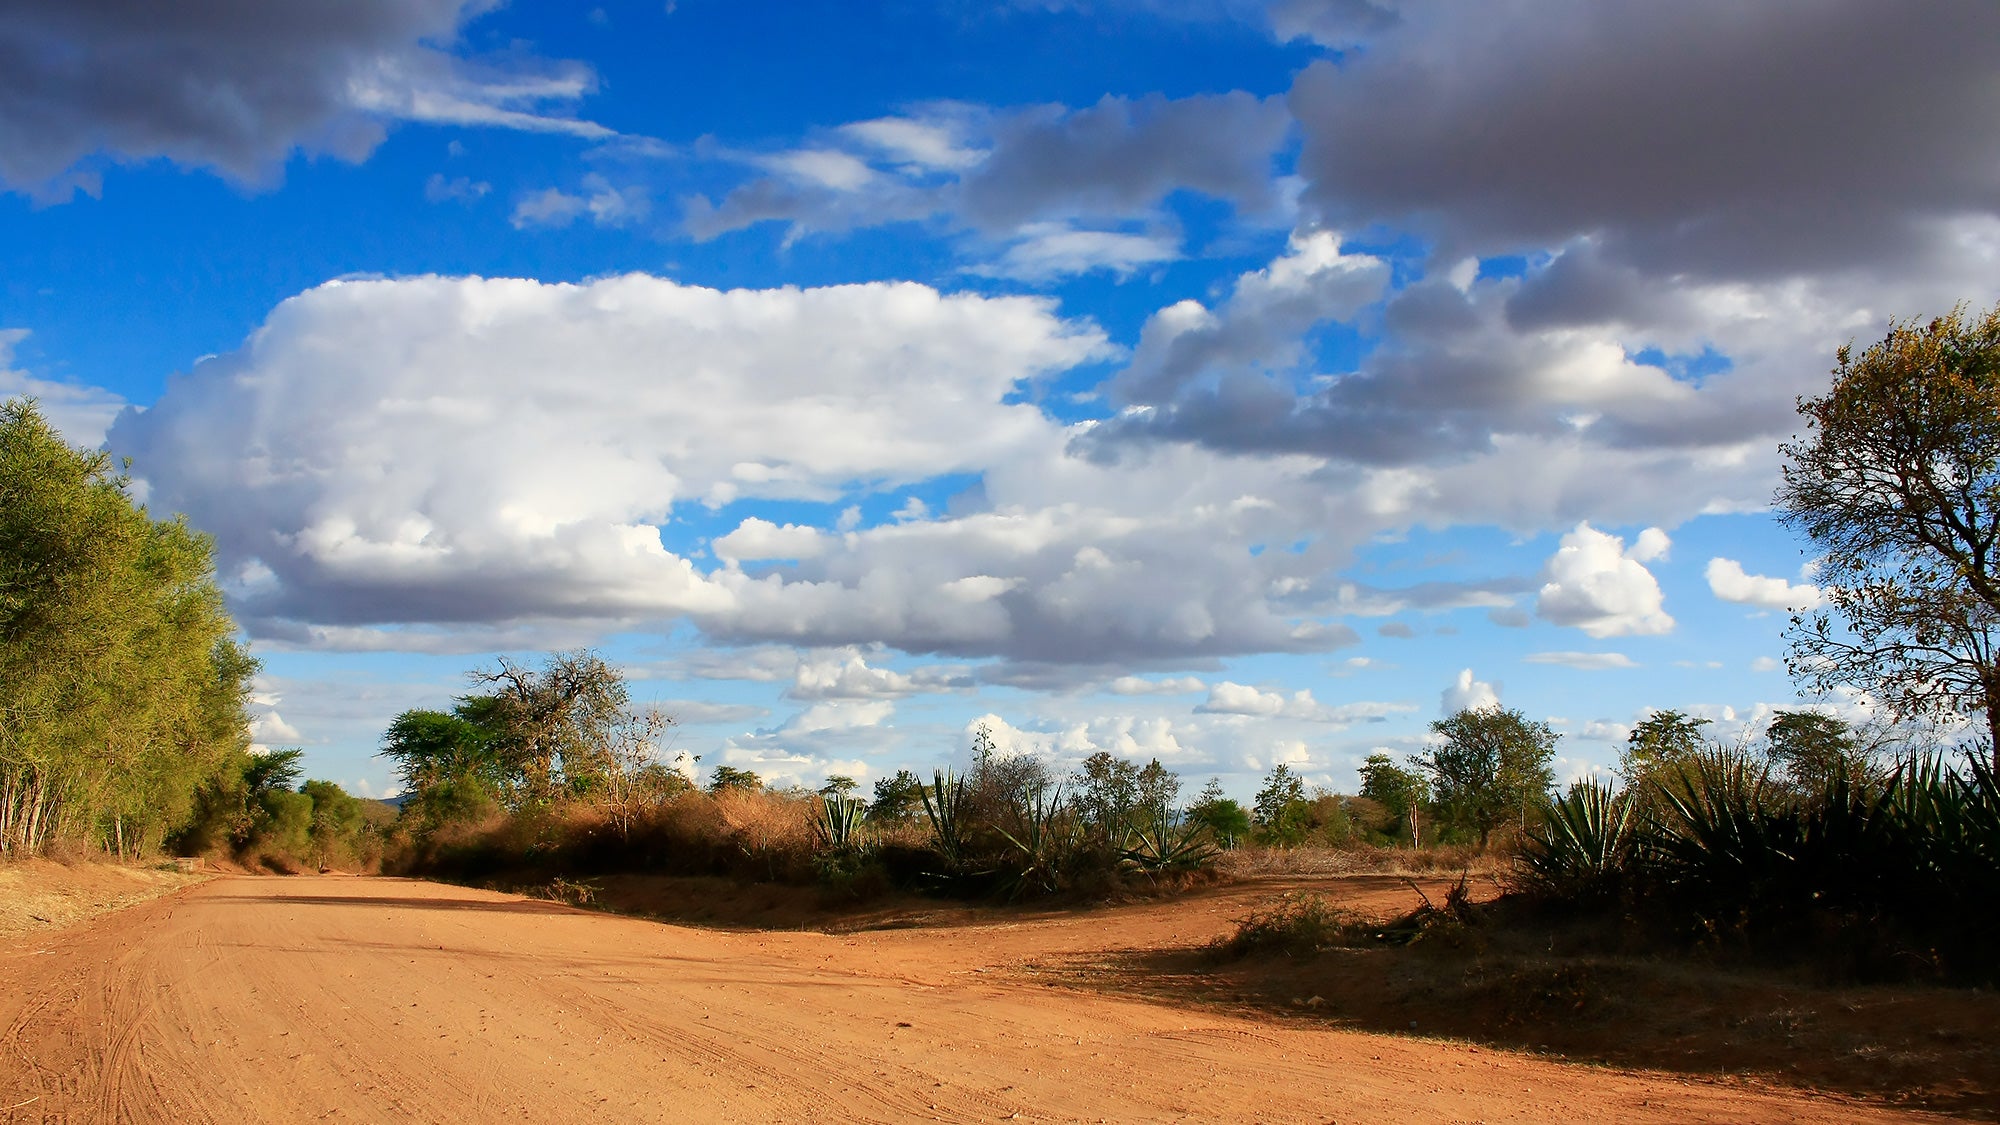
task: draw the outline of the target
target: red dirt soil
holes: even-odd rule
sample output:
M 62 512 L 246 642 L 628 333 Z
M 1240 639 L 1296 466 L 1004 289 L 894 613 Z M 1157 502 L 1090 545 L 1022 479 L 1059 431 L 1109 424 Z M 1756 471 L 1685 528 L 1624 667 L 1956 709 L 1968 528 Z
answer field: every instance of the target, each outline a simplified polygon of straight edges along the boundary
M 355 877 L 228 878 L 126 909 L 49 941 L 0 950 L 0 1119 L 12 1121 L 1101 1121 L 1693 1121 L 1856 1122 L 1936 1120 L 1920 1113 L 1798 1090 L 1572 1064 L 1470 1044 L 1368 1033 L 1313 1022 L 1059 986 L 1039 966 L 1138 948 L 1190 947 L 1221 933 L 1258 892 L 1228 888 L 1183 900 L 1069 913 L 1000 912 L 941 926 L 836 933 L 695 929 L 427 882 Z M 1342 905 L 1385 912 L 1408 906 L 1411 894 L 1395 880 L 1354 878 Z

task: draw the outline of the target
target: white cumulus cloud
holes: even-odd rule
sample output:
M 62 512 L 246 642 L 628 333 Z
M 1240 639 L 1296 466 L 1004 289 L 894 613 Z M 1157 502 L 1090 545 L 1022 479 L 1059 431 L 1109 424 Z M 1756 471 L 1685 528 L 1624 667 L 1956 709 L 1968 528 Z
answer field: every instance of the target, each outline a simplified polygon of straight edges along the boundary
M 1622 538 L 1592 528 L 1586 521 L 1561 538 L 1558 549 L 1545 566 L 1548 579 L 1538 594 L 1536 609 L 1539 616 L 1557 624 L 1575 627 L 1595 638 L 1666 633 L 1674 627 L 1674 621 L 1663 609 L 1664 596 L 1655 578 L 1632 552 L 1626 552 Z M 1655 540 L 1640 539 L 1644 554 L 1656 558 L 1667 549 L 1663 532 Z
M 1721 600 L 1776 611 L 1814 609 L 1823 602 L 1823 594 L 1817 586 L 1805 583 L 1793 584 L 1783 578 L 1747 574 L 1739 562 L 1727 558 L 1715 557 L 1706 565 L 1705 576 L 1713 594 Z
M 1500 701 L 1497 689 L 1493 684 L 1476 680 L 1472 669 L 1468 668 L 1460 671 L 1453 683 L 1445 688 L 1441 694 L 1440 709 L 1442 714 L 1449 716 L 1465 710 L 1481 710 L 1499 705 Z

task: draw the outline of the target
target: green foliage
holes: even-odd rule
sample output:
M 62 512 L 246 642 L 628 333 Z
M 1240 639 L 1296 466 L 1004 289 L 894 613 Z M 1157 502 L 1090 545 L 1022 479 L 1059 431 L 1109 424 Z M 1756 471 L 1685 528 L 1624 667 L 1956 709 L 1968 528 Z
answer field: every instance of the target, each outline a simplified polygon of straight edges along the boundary
M 1439 743 L 1416 759 L 1426 773 L 1442 819 L 1477 833 L 1481 849 L 1486 847 L 1494 829 L 1517 816 L 1524 828 L 1530 812 L 1541 805 L 1553 783 L 1551 764 L 1558 735 L 1544 723 L 1528 721 L 1519 710 L 1505 710 L 1495 705 L 1484 709 L 1464 710 L 1430 725 Z
M 1253 807 L 1259 836 L 1265 844 L 1280 847 L 1295 847 L 1304 841 L 1309 825 L 1310 810 L 1304 796 L 1304 783 L 1286 764 L 1280 763 L 1271 770 L 1255 798 Z
M 234 630 L 214 579 L 211 542 L 178 519 L 157 521 L 130 500 L 127 479 L 115 472 L 107 454 L 69 447 L 27 398 L 0 402 L 0 851 L 34 853 L 59 840 L 142 851 L 154 848 L 197 811 L 198 793 L 248 745 L 245 705 L 255 662 L 231 639 Z
M 1392 819 L 1394 829 L 1406 832 L 1413 847 L 1420 844 L 1420 813 L 1429 796 L 1429 782 L 1420 770 L 1399 765 L 1385 753 L 1378 752 L 1370 754 L 1360 769 L 1362 784 L 1360 796 L 1379 804 Z
M 1817 712 L 1777 710 L 1767 730 L 1765 744 L 1769 760 L 1795 792 L 1805 794 L 1824 792 L 1837 776 L 1862 784 L 1874 771 L 1873 753 L 1862 743 L 1848 723 L 1838 717 Z
M 1015 797 L 1011 826 L 995 826 L 1001 837 L 1014 849 L 1008 886 L 1009 897 L 1018 897 L 1027 892 L 1052 893 L 1060 889 L 1067 864 L 1076 855 L 1083 824 L 1075 814 L 1071 802 L 1066 801 L 1061 783 L 1051 785 L 1043 784 Z
M 867 814 L 869 821 L 875 823 L 901 823 L 913 820 L 921 811 L 923 784 L 913 772 L 903 769 L 891 776 L 878 779 L 874 786 L 874 799 L 870 802 Z
M 712 771 L 708 788 L 711 793 L 718 793 L 728 790 L 761 791 L 764 787 L 763 779 L 754 772 L 724 765 L 715 767 Z
M 1191 819 L 1175 823 L 1162 818 L 1133 828 L 1126 846 L 1119 851 L 1124 860 L 1149 875 L 1189 872 L 1199 870 L 1213 861 L 1220 851 L 1204 823 Z
M 503 768 L 493 751 L 487 731 L 462 713 L 415 709 L 400 714 L 387 729 L 379 754 L 393 759 L 396 776 L 406 796 L 405 811 L 426 826 L 478 819 L 493 812 L 506 785 Z
M 1954 770 L 1935 758 L 1908 762 L 1890 773 L 1859 780 L 1834 772 L 1813 793 L 1774 783 L 1766 770 L 1740 756 L 1706 750 L 1624 793 L 1579 786 L 1550 810 L 1518 856 L 1517 886 L 1546 901 L 1625 911 L 1629 917 L 1710 946 L 1739 945 L 1793 956 L 1809 948 L 1818 958 L 1847 957 L 1853 971 L 1993 980 L 2000 972 L 1990 957 L 1991 934 L 2000 923 L 2000 786 L 1982 760 Z
M 509 803 L 517 806 L 588 794 L 618 766 L 613 757 L 620 724 L 629 719 L 629 695 L 623 677 L 594 651 L 579 650 L 551 654 L 536 668 L 500 656 L 493 669 L 477 669 L 468 674 L 474 683 L 493 690 L 462 699 L 459 714 L 482 729 L 485 750 L 496 762 Z
M 1602 782 L 1578 782 L 1562 797 L 1552 802 L 1541 822 L 1528 829 L 1518 858 L 1520 886 L 1533 894 L 1546 898 L 1591 903 L 1616 896 L 1632 857 L 1634 842 L 1634 802 Z
M 1858 353 L 1841 346 L 1829 392 L 1797 404 L 1811 435 L 1780 446 L 1788 461 L 1774 502 L 1782 522 L 1808 540 L 1817 554 L 1817 577 L 1826 605 L 1794 616 L 1790 632 L 1792 672 L 1820 691 L 1850 685 L 1868 690 L 1904 716 L 1985 713 L 1993 762 L 2000 765 L 2000 635 L 2000 553 L 1995 550 L 1995 527 L 2000 524 L 2000 307 L 1970 318 L 1962 307 L 1932 321 L 1894 321 L 1886 338 Z
M 969 815 L 973 805 L 973 795 L 966 776 L 953 776 L 950 770 L 934 771 L 934 782 L 932 786 L 920 789 L 920 798 L 931 829 L 933 845 L 948 866 L 957 868 L 967 856 L 970 837 Z
M 1701 728 L 1709 724 L 1710 720 L 1693 718 L 1677 710 L 1660 710 L 1652 713 L 1638 724 L 1628 736 L 1626 747 L 1621 756 L 1620 774 L 1631 781 L 1649 776 L 1657 771 L 1691 759 L 1703 750 L 1704 744 Z
M 1272 906 L 1256 911 L 1237 921 L 1235 932 L 1225 939 L 1219 939 L 1214 948 L 1222 955 L 1237 957 L 1266 953 L 1279 953 L 1296 957 L 1309 956 L 1323 949 L 1349 943 L 1357 927 L 1357 920 L 1350 914 L 1334 907 L 1320 894 L 1309 892 L 1289 892 Z
M 818 841 L 823 848 L 838 851 L 850 851 L 859 846 L 864 801 L 847 797 L 838 792 L 823 792 L 818 795 L 819 799 L 814 826 Z
M 1224 797 L 1219 778 L 1212 778 L 1187 812 L 1188 819 L 1206 828 L 1214 840 L 1224 849 L 1233 848 L 1251 833 L 1250 814 L 1236 800 Z
M 843 775 L 830 775 L 824 785 L 817 791 L 822 795 L 831 795 L 844 798 L 849 796 L 858 786 L 858 782 L 854 778 Z

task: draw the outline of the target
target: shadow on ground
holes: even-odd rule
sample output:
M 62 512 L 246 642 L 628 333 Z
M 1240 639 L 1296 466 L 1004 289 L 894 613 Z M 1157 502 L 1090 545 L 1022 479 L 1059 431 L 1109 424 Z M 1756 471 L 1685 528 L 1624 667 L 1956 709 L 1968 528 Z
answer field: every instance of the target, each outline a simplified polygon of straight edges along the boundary
M 1436 948 L 1329 949 L 1303 958 L 1270 953 L 1231 960 L 1205 948 L 1108 950 L 1042 962 L 1029 969 L 1039 981 L 1167 1003 L 1200 1006 L 1383 1033 L 1441 1037 L 1579 1061 L 1821 1091 L 1983 1120 L 2000 1118 L 2000 1000 L 1992 992 L 1926 987 L 1828 987 L 1784 979 L 1780 973 L 1722 968 L 1693 961 L 1653 958 L 1540 956 Z

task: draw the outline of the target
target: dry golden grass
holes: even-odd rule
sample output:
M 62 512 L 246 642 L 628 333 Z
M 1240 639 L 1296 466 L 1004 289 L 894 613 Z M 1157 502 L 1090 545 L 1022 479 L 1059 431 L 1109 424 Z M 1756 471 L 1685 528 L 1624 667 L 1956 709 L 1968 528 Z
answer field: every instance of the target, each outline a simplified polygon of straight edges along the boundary
M 0 946 L 45 933 L 53 933 L 99 915 L 211 878 L 208 873 L 175 871 L 170 863 L 160 866 L 142 866 L 105 862 L 78 861 L 66 863 L 43 859 L 0 862 Z

